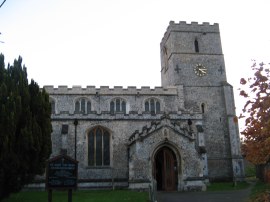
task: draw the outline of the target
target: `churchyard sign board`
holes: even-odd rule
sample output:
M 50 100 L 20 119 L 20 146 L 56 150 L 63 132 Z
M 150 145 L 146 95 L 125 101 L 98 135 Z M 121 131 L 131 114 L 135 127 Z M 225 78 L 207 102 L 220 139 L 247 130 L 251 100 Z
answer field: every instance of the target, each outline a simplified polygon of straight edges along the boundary
M 77 187 L 78 164 L 78 161 L 75 160 L 68 156 L 64 155 L 60 155 L 48 160 L 47 164 L 46 175 L 46 188 L 49 189 L 76 189 Z
M 66 155 L 60 155 L 50 159 L 47 161 L 46 176 L 46 188 L 48 191 L 48 202 L 52 202 L 52 190 L 55 189 L 68 190 L 68 202 L 72 202 L 72 189 L 76 189 L 77 187 L 78 171 L 78 161 L 77 161 Z

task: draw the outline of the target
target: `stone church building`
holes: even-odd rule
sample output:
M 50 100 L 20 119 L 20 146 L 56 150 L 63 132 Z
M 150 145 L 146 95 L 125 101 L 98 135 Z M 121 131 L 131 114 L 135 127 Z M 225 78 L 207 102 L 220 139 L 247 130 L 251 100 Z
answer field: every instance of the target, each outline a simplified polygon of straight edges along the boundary
M 242 179 L 244 175 L 243 161 L 241 156 L 239 135 L 232 86 L 227 83 L 225 66 L 218 23 L 211 25 L 207 23 L 199 24 L 195 22 L 188 24 L 182 21 L 177 23 L 171 21 L 160 43 L 161 69 L 161 86 L 153 89 L 146 87 L 137 88 L 132 86 L 125 88 L 118 86 L 111 88 L 104 86 L 97 88 L 91 85 L 84 88 L 77 86 L 70 88 L 63 86 L 56 88 L 52 86 L 44 86 L 50 97 L 52 108 L 52 157 L 63 152 L 79 161 L 79 188 L 93 188 L 124 187 L 132 189 L 142 189 L 147 188 L 154 178 L 157 182 L 157 190 L 203 190 L 207 181 Z

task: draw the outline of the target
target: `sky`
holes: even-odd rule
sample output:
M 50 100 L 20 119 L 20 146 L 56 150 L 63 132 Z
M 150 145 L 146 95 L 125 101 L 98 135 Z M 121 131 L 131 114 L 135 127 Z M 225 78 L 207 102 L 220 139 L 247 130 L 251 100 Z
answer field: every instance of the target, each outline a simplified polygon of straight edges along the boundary
M 237 110 L 241 109 L 244 105 L 239 99 L 239 78 L 248 76 L 252 59 L 259 61 L 269 62 L 270 32 L 270 0 L 226 0 L 221 1 L 215 0 L 135 0 L 55 0 L 7 0 L 0 9 L 0 53 L 5 54 L 5 63 L 12 63 L 20 54 L 27 69 L 29 79 L 33 78 L 41 87 L 45 85 L 66 85 L 70 88 L 74 85 L 89 86 L 121 86 L 125 87 L 130 86 L 151 86 L 149 87 L 161 86 L 160 66 L 160 42 L 170 21 L 204 22 L 219 23 L 222 45 L 225 61 L 228 82 L 234 86 Z

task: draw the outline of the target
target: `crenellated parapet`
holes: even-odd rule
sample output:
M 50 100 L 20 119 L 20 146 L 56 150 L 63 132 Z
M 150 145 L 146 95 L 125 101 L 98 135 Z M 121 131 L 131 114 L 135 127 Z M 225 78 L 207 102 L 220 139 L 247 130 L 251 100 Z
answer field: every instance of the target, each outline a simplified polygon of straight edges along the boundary
M 59 86 L 55 89 L 54 86 L 44 86 L 43 88 L 51 95 L 139 95 L 177 95 L 177 88 L 175 87 L 160 87 L 150 88 L 149 86 L 145 87 L 137 88 L 133 86 L 130 86 L 126 88 L 124 88 L 121 86 L 116 86 L 113 88 L 109 88 L 109 86 L 102 86 L 99 88 L 94 87 L 96 86 L 88 86 L 85 88 L 80 87 L 82 86 L 72 86 L 74 87 L 70 88 L 67 86 Z
M 161 44 L 161 45 L 166 42 L 167 39 L 171 32 L 192 32 L 211 33 L 219 33 L 219 24 L 217 23 L 212 24 L 212 25 L 208 22 L 204 22 L 201 24 L 197 23 L 199 22 L 194 22 L 188 23 L 185 21 L 181 21 L 178 23 L 173 22 L 175 21 L 170 21 L 170 23 L 162 39 Z

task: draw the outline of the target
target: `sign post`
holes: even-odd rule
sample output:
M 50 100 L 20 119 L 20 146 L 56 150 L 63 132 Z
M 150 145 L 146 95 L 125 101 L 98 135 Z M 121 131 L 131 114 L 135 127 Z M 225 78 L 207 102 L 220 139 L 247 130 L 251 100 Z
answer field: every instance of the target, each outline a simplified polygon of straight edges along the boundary
M 72 189 L 76 189 L 77 187 L 78 171 L 78 161 L 77 161 L 66 155 L 60 155 L 50 159 L 47 161 L 46 176 L 46 188 L 48 191 L 48 202 L 52 202 L 52 191 L 53 189 L 64 190 L 68 190 L 68 202 L 72 202 Z

